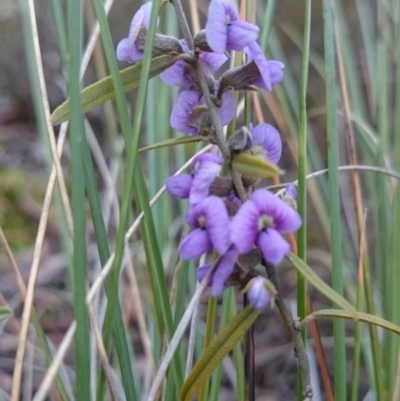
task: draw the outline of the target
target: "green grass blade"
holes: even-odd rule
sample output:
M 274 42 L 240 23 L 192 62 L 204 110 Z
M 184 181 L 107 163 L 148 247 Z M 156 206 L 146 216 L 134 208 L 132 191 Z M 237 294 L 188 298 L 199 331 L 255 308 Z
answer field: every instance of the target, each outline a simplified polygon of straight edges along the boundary
M 298 195 L 297 199 L 298 211 L 302 220 L 302 224 L 297 234 L 297 248 L 299 258 L 306 262 L 307 248 L 307 183 L 306 179 L 307 171 L 307 106 L 306 102 L 309 64 L 310 50 L 311 14 L 312 3 L 311 0 L 307 0 L 305 6 L 303 52 L 302 69 L 300 85 L 299 102 L 299 128 L 298 151 Z M 298 273 L 297 276 L 297 314 L 301 320 L 306 316 L 307 310 L 307 287 L 305 277 Z M 303 400 L 303 392 L 300 371 L 298 371 L 298 388 L 297 392 L 299 401 Z M 307 336 L 306 330 L 302 330 L 302 337 L 304 344 Z
M 302 260 L 306 261 L 307 234 L 307 189 L 306 185 L 307 163 L 307 105 L 306 101 L 307 91 L 309 65 L 310 43 L 311 19 L 311 11 L 312 1 L 308 0 L 305 6 L 305 16 L 304 31 L 303 50 L 302 71 L 300 84 L 299 103 L 299 130 L 298 153 L 298 196 L 297 200 L 298 210 L 302 220 L 302 225 L 298 232 L 297 241 L 298 251 L 298 255 Z M 298 296 L 298 316 L 305 316 L 306 310 L 306 288 L 305 283 L 302 277 L 298 276 L 297 290 Z
M 330 0 L 323 0 L 324 29 L 325 66 L 326 88 L 327 116 L 328 154 L 329 182 L 329 200 L 331 243 L 332 277 L 332 287 L 339 295 L 343 295 L 343 282 L 341 226 L 338 167 L 339 161 L 338 135 L 336 111 L 337 103 L 336 77 L 335 66 L 335 53 L 332 4 Z M 336 400 L 346 400 L 346 384 L 347 380 L 346 367 L 345 328 L 343 320 L 334 320 L 334 392 Z
M 73 234 L 73 291 L 74 315 L 77 325 L 75 348 L 76 394 L 77 398 L 83 400 L 90 400 L 90 340 L 88 319 L 85 300 L 86 292 L 86 231 L 85 200 L 85 184 L 82 169 L 81 145 L 83 138 L 84 127 L 81 106 L 79 75 L 81 55 L 82 25 L 82 4 L 77 0 L 69 0 L 68 5 L 69 58 L 69 95 L 71 102 L 71 119 L 70 126 L 71 148 L 71 170 L 72 204 L 73 223 L 74 229 Z
M 354 335 L 354 343 L 352 371 L 351 390 L 351 401 L 357 401 L 359 386 L 360 355 L 361 347 L 361 342 L 362 326 L 360 322 L 357 322 L 355 326 Z M 362 272 L 360 271 L 359 279 L 357 283 L 357 292 L 356 307 L 359 312 L 362 309 L 363 303 L 363 281 L 361 276 Z M 360 244 L 360 259 L 364 258 L 363 257 L 361 249 L 363 244 L 362 241 L 364 240 L 362 234 Z M 362 265 L 360 267 L 362 270 Z
M 83 138 L 82 145 L 82 161 L 87 194 L 91 210 L 92 220 L 93 222 L 98 252 L 101 264 L 103 268 L 110 256 L 110 253 L 106 229 L 103 218 L 102 213 L 99 195 L 96 182 L 93 166 L 92 159 L 86 139 L 87 138 Z M 116 302 L 114 328 L 115 341 L 125 395 L 127 399 L 134 401 L 139 399 L 133 376 L 132 365 L 129 348 L 127 342 L 120 303 L 118 299 Z M 107 279 L 106 284 L 106 292 L 109 293 L 109 282 Z
M 216 312 L 218 300 L 216 297 L 209 297 L 208 302 L 207 312 L 206 329 L 204 339 L 204 349 L 205 351 L 212 341 L 214 337 L 214 333 L 216 316 Z M 207 401 L 208 399 L 209 385 L 210 383 L 208 378 L 204 383 L 200 389 L 199 397 L 199 401 Z
M 221 332 L 226 325 L 229 320 L 229 314 L 230 306 L 232 302 L 234 296 L 234 292 L 233 287 L 224 291 L 222 302 L 222 308 L 219 327 L 219 332 Z M 221 363 L 215 370 L 212 379 L 211 389 L 210 390 L 209 401 L 218 401 L 219 397 L 219 392 L 221 385 L 222 367 Z
M 13 314 L 12 310 L 5 306 L 0 306 L 0 321 L 7 320 L 10 316 L 14 315 Z
M 165 278 L 161 255 L 157 239 L 156 229 L 149 204 L 149 200 L 147 190 L 142 173 L 140 164 L 136 169 L 134 184 L 134 189 L 137 196 L 136 200 L 140 208 L 144 213 L 144 220 L 141 225 L 141 230 L 150 277 L 156 313 L 160 318 L 156 320 L 162 320 L 160 330 L 165 326 L 168 339 L 171 339 L 174 333 L 174 327 Z M 172 367 L 174 374 L 177 390 L 181 387 L 183 380 L 183 365 L 180 365 L 179 356 L 176 352 L 172 360 Z
M 357 312 L 354 314 L 347 311 L 335 309 L 326 309 L 324 310 L 320 310 L 315 312 L 305 320 L 305 322 L 312 318 L 340 318 L 363 322 L 373 325 L 381 327 L 394 333 L 400 336 L 400 326 L 394 324 L 389 321 L 378 316 L 362 312 Z
M 288 258 L 293 264 L 300 274 L 301 273 L 306 278 L 309 283 L 313 285 L 316 289 L 324 295 L 335 304 L 343 309 L 349 313 L 356 313 L 356 309 L 340 294 L 323 281 L 304 261 L 294 254 L 290 252 Z
M 57 0 L 52 0 L 52 7 L 53 17 L 55 25 L 57 35 L 57 39 L 58 45 L 63 67 L 65 68 L 67 67 L 68 53 L 68 47 L 64 15 L 61 2 Z
M 139 149 L 139 153 L 142 153 L 157 149 L 179 145 L 184 144 L 201 142 L 205 139 L 200 136 L 184 136 L 182 137 L 169 139 L 149 145 L 145 147 Z
M 195 366 L 182 387 L 181 394 L 182 400 L 186 401 L 190 400 L 208 378 L 212 372 L 222 361 L 225 356 L 232 350 L 235 345 L 243 336 L 256 319 L 260 312 L 254 309 L 250 306 L 247 306 L 232 319 L 228 324 L 217 336 L 203 354 Z

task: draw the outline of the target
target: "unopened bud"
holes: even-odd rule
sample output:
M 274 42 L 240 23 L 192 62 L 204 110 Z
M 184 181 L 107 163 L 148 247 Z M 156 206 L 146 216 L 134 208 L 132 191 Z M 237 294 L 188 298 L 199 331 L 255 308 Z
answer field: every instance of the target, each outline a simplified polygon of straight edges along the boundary
M 230 89 L 237 90 L 251 90 L 255 89 L 252 86 L 254 81 L 260 77 L 260 73 L 254 61 L 236 68 L 230 70 L 226 72 L 221 76 L 218 93 L 217 97 L 221 97 L 224 92 Z
M 252 146 L 252 137 L 250 132 L 248 128 L 244 126 L 237 130 L 234 134 L 228 141 L 228 146 L 231 151 L 235 153 L 247 150 L 251 148 Z
M 212 52 L 214 51 L 210 48 L 206 39 L 206 31 L 204 30 L 200 30 L 194 37 L 194 47 L 202 51 L 208 52 Z
M 168 54 L 181 54 L 185 53 L 179 40 L 172 36 L 164 35 L 160 34 L 156 34 L 154 38 L 153 50 L 152 55 L 157 56 Z M 135 42 L 139 50 L 144 51 L 145 49 L 147 34 L 147 28 L 141 27 Z

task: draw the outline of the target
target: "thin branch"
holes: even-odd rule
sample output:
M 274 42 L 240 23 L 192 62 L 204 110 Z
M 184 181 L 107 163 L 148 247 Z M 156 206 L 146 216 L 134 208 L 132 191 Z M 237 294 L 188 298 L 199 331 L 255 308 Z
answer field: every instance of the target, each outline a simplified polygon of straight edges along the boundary
M 347 165 L 345 166 L 339 166 L 338 169 L 340 171 L 348 171 L 357 170 L 362 171 L 373 172 L 387 175 L 400 181 L 400 173 L 392 170 L 374 166 L 366 165 Z M 307 180 L 326 174 L 328 171 L 328 169 L 324 169 L 308 174 L 306 177 Z M 282 189 L 286 187 L 287 183 L 284 184 L 272 185 L 265 188 L 271 190 L 276 189 Z M 296 180 L 291 183 L 297 186 L 298 180 Z

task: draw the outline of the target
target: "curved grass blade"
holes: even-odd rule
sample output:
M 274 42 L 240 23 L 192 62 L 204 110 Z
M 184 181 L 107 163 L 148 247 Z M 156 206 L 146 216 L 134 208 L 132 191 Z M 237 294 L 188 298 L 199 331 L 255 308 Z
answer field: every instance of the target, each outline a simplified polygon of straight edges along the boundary
M 288 257 L 300 274 L 301 274 L 305 277 L 308 282 L 312 284 L 315 288 L 333 302 L 354 317 L 354 320 L 358 312 L 349 302 L 335 291 L 322 280 L 305 262 L 294 254 L 290 253 Z
M 377 326 L 381 327 L 392 332 L 400 335 L 400 326 L 390 322 L 387 320 L 377 316 L 362 312 L 350 313 L 347 311 L 336 309 L 325 309 L 314 312 L 310 315 L 305 318 L 301 323 L 301 325 L 307 324 L 310 320 L 318 318 L 327 318 L 334 317 L 347 319 L 371 324 Z
M 282 174 L 283 172 L 279 167 L 272 163 L 266 160 L 263 160 L 253 155 L 248 154 L 244 153 L 240 153 L 235 155 L 232 162 L 232 166 L 234 170 L 244 175 L 253 177 L 268 178 L 276 176 Z
M 84 113 L 98 106 L 115 97 L 115 90 L 111 75 L 83 89 L 81 93 L 82 103 L 82 112 Z M 134 65 L 120 71 L 124 91 L 126 92 L 138 87 L 141 79 L 142 60 Z M 187 55 L 162 55 L 152 59 L 149 74 L 149 78 L 153 78 L 172 65 L 177 61 L 183 59 Z M 57 125 L 68 120 L 70 111 L 70 103 L 68 99 L 57 108 L 51 115 L 51 121 L 52 125 Z
M 197 392 L 228 353 L 232 350 L 235 345 L 243 336 L 256 319 L 260 312 L 249 305 L 236 315 L 211 343 L 198 361 L 183 385 L 181 391 L 181 397 L 182 401 L 189 401 L 193 396 Z
M 170 139 L 153 144 L 142 148 L 137 151 L 140 153 L 142 153 L 161 148 L 173 146 L 181 144 L 185 144 L 199 142 L 204 140 L 204 138 L 200 136 L 182 136 L 182 137 Z
M 13 314 L 11 310 L 8 307 L 0 306 L 0 321 L 6 320 L 7 319 Z

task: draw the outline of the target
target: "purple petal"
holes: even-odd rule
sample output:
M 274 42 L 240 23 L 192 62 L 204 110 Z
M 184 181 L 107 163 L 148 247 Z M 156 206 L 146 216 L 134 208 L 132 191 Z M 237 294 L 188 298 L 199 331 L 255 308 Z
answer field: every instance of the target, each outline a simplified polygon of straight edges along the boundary
M 170 124 L 172 128 L 178 131 L 189 133 L 191 135 L 196 135 L 198 130 L 194 127 L 188 125 L 191 115 L 193 110 L 199 102 L 198 99 L 199 96 L 197 92 L 188 90 L 181 90 L 175 103 L 172 110 L 170 120 Z
M 199 59 L 208 64 L 210 72 L 213 74 L 226 62 L 228 58 L 226 55 L 209 52 L 202 52 Z
M 131 22 L 128 37 L 129 45 L 131 52 L 139 33 L 142 27 L 147 29 L 149 25 L 150 16 L 152 7 L 152 1 L 141 6 L 138 10 L 133 17 Z
M 259 189 L 254 192 L 251 199 L 255 203 L 260 214 L 265 214 L 273 218 L 274 228 L 281 233 L 287 233 L 296 231 L 301 225 L 301 219 L 296 210 L 267 190 Z
M 144 55 L 144 52 L 137 49 L 136 45 L 134 43 L 131 47 L 129 44 L 129 40 L 128 38 L 124 38 L 118 43 L 116 51 L 116 55 L 118 60 L 121 61 L 125 61 L 129 63 L 134 63 L 142 59 Z
M 191 84 L 191 80 L 185 75 L 185 67 L 188 65 L 184 61 L 180 60 L 170 67 L 165 70 L 159 75 L 163 82 L 169 85 L 174 86 L 178 86 L 183 87 Z
M 265 57 L 263 51 L 259 45 L 256 41 L 249 43 L 248 48 L 252 57 L 257 66 L 263 81 L 267 90 L 270 91 L 272 90 L 271 76 L 268 61 Z
M 234 270 L 236 261 L 239 254 L 237 247 L 231 246 L 227 252 L 222 256 L 219 262 L 213 275 L 212 290 L 212 296 L 217 296 L 227 287 L 225 282 Z
M 136 39 L 138 33 L 141 27 L 148 29 L 149 26 L 152 7 L 152 2 L 150 1 L 140 7 L 133 17 L 131 21 L 129 35 L 129 40 L 133 43 Z
M 209 187 L 219 173 L 222 167 L 222 158 L 218 155 L 212 154 L 208 154 L 211 156 L 218 156 L 213 160 L 206 160 L 208 159 L 203 158 L 199 167 L 195 170 L 193 180 L 192 186 L 190 191 L 189 202 L 193 204 L 197 203 L 206 197 L 209 193 Z M 214 160 L 218 159 L 218 163 L 217 164 Z M 199 155 L 200 156 L 204 156 L 207 154 Z
M 208 10 L 208 16 L 205 29 L 206 29 L 206 35 L 207 43 L 214 52 L 222 54 L 225 53 L 228 36 L 228 30 L 227 21 L 232 22 L 238 19 L 238 13 L 232 4 L 226 0 L 212 0 Z
M 199 218 L 205 218 L 205 226 L 211 242 L 220 255 L 224 254 L 228 248 L 228 241 L 229 243 L 228 235 L 229 217 L 224 202 L 216 196 L 208 196 L 198 203 L 189 209 L 186 216 L 186 220 L 189 225 L 193 227 L 199 227 Z
M 231 221 L 229 229 L 230 233 L 230 240 L 237 248 L 241 254 L 249 252 L 253 247 L 254 242 L 258 234 L 257 220 L 259 216 L 259 212 L 255 203 L 248 199 L 240 208 Z
M 230 50 L 241 51 L 247 46 L 256 41 L 258 37 L 259 29 L 257 26 L 246 21 L 237 20 L 228 25 L 228 34 L 226 48 Z
M 193 172 L 195 172 L 201 167 L 204 162 L 209 162 L 221 165 L 223 164 L 223 160 L 221 156 L 215 153 L 207 152 L 198 155 L 194 158 L 191 165 Z
M 280 159 L 282 151 L 282 144 L 280 136 L 278 132 L 274 127 L 270 125 L 265 123 L 260 123 L 255 128 L 249 127 L 252 134 L 254 144 L 262 147 L 265 151 L 268 158 L 272 163 L 277 164 Z
M 235 195 L 234 194 L 230 194 L 229 196 L 228 194 L 227 200 L 234 203 L 239 207 L 243 204 L 242 203 L 240 199 Z
M 261 275 L 252 280 L 250 289 L 247 293 L 248 301 L 252 304 L 255 309 L 262 309 L 268 306 L 270 302 L 272 297 L 270 293 L 266 289 L 264 283 L 264 279 Z
M 269 60 L 268 62 L 270 73 L 271 80 L 271 84 L 274 85 L 282 81 L 283 79 L 283 73 L 282 69 L 284 68 L 284 64 L 282 62 L 275 60 Z
M 230 91 L 223 93 L 222 100 L 222 105 L 220 109 L 219 110 L 219 114 L 221 122 L 221 125 L 224 126 L 228 124 L 234 117 L 236 113 L 236 101 L 234 96 L 231 91 Z
M 297 199 L 297 189 L 295 185 L 293 184 L 287 184 L 285 190 L 285 195 L 295 200 Z
M 264 256 L 265 260 L 275 265 L 279 264 L 283 259 L 290 251 L 290 247 L 287 241 L 280 235 L 278 231 L 272 228 L 268 228 L 267 230 L 261 232 L 256 240 L 256 244 L 259 248 Z
M 189 197 L 190 191 L 192 185 L 193 177 L 189 174 L 181 174 L 169 177 L 165 181 L 166 188 L 168 193 L 181 199 L 186 199 Z
M 186 260 L 195 259 L 199 257 L 207 252 L 212 248 L 212 244 L 209 237 L 208 233 L 205 229 L 197 228 L 187 236 L 183 239 L 179 246 L 178 250 L 181 257 Z
M 200 284 L 201 283 L 208 272 L 213 265 L 211 264 L 208 264 L 201 266 L 196 269 L 196 274 L 197 280 Z M 210 275 L 207 285 L 209 287 L 211 287 L 213 282 L 213 274 Z

